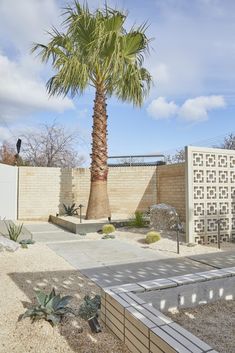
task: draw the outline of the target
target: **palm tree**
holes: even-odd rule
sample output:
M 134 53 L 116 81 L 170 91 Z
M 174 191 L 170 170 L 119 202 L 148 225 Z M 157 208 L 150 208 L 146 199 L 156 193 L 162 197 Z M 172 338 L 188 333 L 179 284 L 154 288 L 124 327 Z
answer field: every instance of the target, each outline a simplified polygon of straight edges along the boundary
M 93 219 L 106 218 L 110 216 L 110 210 L 107 189 L 108 168 L 107 163 L 107 120 L 106 101 L 107 97 L 114 95 L 120 100 L 130 102 L 137 106 L 141 106 L 151 86 L 151 77 L 149 73 L 143 66 L 144 55 L 148 49 L 149 41 L 146 35 L 146 26 L 132 27 L 128 33 L 124 27 L 127 15 L 117 10 L 110 9 L 106 5 L 103 10 L 98 9 L 92 13 L 89 9 L 87 4 L 81 5 L 76 0 L 73 6 L 67 7 L 64 14 L 66 19 L 63 23 L 65 30 L 63 34 L 53 27 L 50 33 L 50 40 L 47 45 L 39 44 L 34 44 L 32 51 L 38 51 L 43 63 L 51 59 L 55 75 L 47 82 L 47 89 L 51 95 L 72 95 L 83 94 L 88 85 L 94 87 L 95 93 L 93 116 L 91 167 L 91 186 L 86 218 Z

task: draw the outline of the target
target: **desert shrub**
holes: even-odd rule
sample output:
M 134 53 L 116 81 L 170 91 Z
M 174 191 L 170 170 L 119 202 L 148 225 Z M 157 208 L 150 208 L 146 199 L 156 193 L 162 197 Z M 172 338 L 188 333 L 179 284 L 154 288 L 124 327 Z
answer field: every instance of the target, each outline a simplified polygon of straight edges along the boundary
M 111 233 L 115 232 L 116 229 L 115 229 L 114 225 L 110 224 L 105 224 L 102 228 L 102 233 L 108 235 Z
M 22 245 L 30 245 L 35 244 L 35 241 L 32 239 L 22 239 L 19 243 Z
M 139 228 L 147 226 L 146 225 L 146 220 L 144 218 L 144 213 L 140 211 L 136 211 L 133 219 L 131 221 L 130 219 L 129 226 L 131 227 L 135 227 Z
M 149 244 L 154 243 L 160 240 L 161 238 L 161 237 L 160 233 L 153 231 L 151 231 L 147 233 L 145 240 L 146 243 Z
M 74 203 L 71 205 L 66 206 L 64 203 L 63 206 L 65 211 L 65 215 L 69 216 L 73 216 L 78 214 L 77 209 L 78 211 L 78 206 L 77 208 L 75 203 Z
M 21 233 L 23 225 L 23 223 L 18 225 L 17 225 L 13 223 L 7 223 L 5 220 L 4 222 L 7 229 L 8 237 L 9 235 L 10 240 L 17 242 L 17 240 Z
M 67 296 L 61 297 L 59 293 L 57 296 L 54 289 L 48 294 L 46 294 L 41 291 L 36 291 L 36 297 L 38 304 L 27 310 L 24 314 L 19 317 L 20 320 L 30 316 L 33 322 L 37 320 L 43 319 L 49 322 L 53 326 L 61 322 L 61 320 L 66 314 L 70 313 L 74 314 L 71 308 L 67 306 L 69 302 L 72 298 L 71 296 Z
M 88 295 L 87 294 L 84 298 L 84 302 L 80 305 L 78 314 L 79 314 L 80 317 L 85 320 L 88 320 L 93 317 L 99 314 L 98 313 L 98 312 L 101 306 L 101 299 L 100 295 L 96 295 L 92 298 Z

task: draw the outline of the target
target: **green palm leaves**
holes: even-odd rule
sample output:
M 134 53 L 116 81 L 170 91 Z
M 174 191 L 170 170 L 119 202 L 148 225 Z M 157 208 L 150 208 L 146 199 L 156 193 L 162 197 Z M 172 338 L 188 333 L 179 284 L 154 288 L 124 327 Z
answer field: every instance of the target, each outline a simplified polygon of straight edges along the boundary
M 51 95 L 58 94 L 66 95 L 69 93 L 73 96 L 77 94 L 82 94 L 89 85 L 96 87 L 101 86 L 104 90 L 106 94 L 111 95 L 115 94 L 119 99 L 131 102 L 135 105 L 141 105 L 144 99 L 148 93 L 151 85 L 151 77 L 149 73 L 143 66 L 144 55 L 148 49 L 149 41 L 146 35 L 146 25 L 134 29 L 134 26 L 128 33 L 124 27 L 127 16 L 122 12 L 105 7 L 104 10 L 96 10 L 93 14 L 86 5 L 81 6 L 76 0 L 73 7 L 67 7 L 64 14 L 65 18 L 64 25 L 65 30 L 63 34 L 53 28 L 50 34 L 50 40 L 47 45 L 39 44 L 34 45 L 33 50 L 38 52 L 43 62 L 51 60 L 56 73 L 48 82 L 47 88 Z

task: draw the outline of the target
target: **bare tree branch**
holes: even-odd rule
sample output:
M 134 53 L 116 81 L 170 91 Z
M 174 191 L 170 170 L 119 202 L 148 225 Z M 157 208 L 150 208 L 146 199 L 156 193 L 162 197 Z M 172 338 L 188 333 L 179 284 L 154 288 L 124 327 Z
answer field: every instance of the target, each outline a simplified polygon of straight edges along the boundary
M 65 129 L 66 128 L 55 121 L 51 124 L 42 124 L 40 127 L 33 131 L 26 132 L 21 135 L 22 143 L 22 149 L 20 154 L 21 158 L 21 165 L 51 167 L 72 168 L 81 166 L 85 161 L 84 157 L 77 152 L 76 148 L 79 138 L 79 134 L 76 132 L 71 132 Z M 0 160 L 4 163 L 8 162 L 14 164 L 12 161 L 14 157 L 14 148 L 10 145 L 3 144 L 2 148 L 0 150 Z

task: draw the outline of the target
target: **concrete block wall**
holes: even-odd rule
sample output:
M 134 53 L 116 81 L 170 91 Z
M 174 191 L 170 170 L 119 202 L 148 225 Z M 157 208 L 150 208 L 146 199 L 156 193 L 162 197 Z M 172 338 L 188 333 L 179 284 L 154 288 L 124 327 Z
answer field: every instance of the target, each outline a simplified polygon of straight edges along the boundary
M 72 170 L 70 169 L 36 167 L 19 167 L 19 174 L 18 207 L 18 218 L 23 220 L 26 219 L 48 219 L 48 215 L 59 213 L 63 208 L 63 203 L 67 204 L 71 204 L 72 198 Z
M 156 184 L 156 180 L 157 176 L 156 167 L 152 166 L 138 167 L 124 167 L 110 168 L 109 173 L 108 191 L 110 196 L 110 206 L 113 213 L 116 213 L 132 215 L 137 210 L 144 211 L 148 210 L 149 206 L 157 202 Z
M 168 204 L 176 208 L 179 214 L 181 221 L 184 222 L 186 221 L 186 203 L 185 180 L 185 164 L 183 163 L 181 164 L 164 165 L 157 167 L 157 199 L 158 203 L 163 203 Z
M 90 173 L 88 168 L 67 169 L 53 168 L 19 167 L 19 219 L 48 219 L 49 214 L 53 215 L 63 212 L 63 204 L 71 204 L 74 202 L 84 204 L 83 213 L 85 213 L 88 201 L 90 184 Z M 156 172 L 156 167 L 152 166 L 148 167 L 126 167 L 110 168 L 109 173 L 108 189 L 110 201 L 111 213 L 130 216 L 137 210 L 146 211 L 150 205 L 157 203 L 156 194 L 157 181 Z

